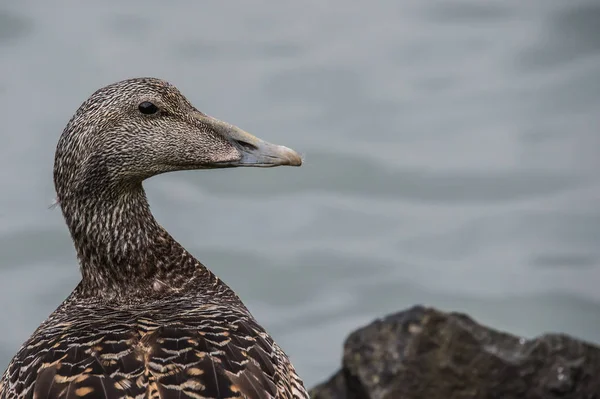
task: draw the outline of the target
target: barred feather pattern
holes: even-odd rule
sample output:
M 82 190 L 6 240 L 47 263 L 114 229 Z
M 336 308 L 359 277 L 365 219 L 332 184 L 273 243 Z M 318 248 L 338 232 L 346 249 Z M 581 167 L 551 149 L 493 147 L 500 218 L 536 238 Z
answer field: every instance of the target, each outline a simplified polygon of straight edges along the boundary
M 30 398 L 39 399 L 196 398 L 305 399 L 308 395 L 289 358 L 258 323 L 235 293 L 175 240 L 153 217 L 141 182 L 150 176 L 175 170 L 212 168 L 240 157 L 240 147 L 256 148 L 226 136 L 234 128 L 201 113 L 170 83 L 154 78 L 136 78 L 115 83 L 97 91 L 77 110 L 60 137 L 55 156 L 54 179 L 59 204 L 74 243 L 83 279 L 69 297 L 47 319 L 21 347 L 0 380 L 0 399 Z M 143 101 L 155 104 L 156 111 L 150 115 L 137 109 Z
M 82 303 L 77 301 L 77 290 L 35 333 L 23 346 L 5 373 L 0 384 L 0 398 L 221 398 L 309 398 L 293 367 L 283 352 L 246 310 L 209 303 L 199 306 L 192 306 L 182 298 L 141 303 L 128 309 L 112 308 L 101 303 Z

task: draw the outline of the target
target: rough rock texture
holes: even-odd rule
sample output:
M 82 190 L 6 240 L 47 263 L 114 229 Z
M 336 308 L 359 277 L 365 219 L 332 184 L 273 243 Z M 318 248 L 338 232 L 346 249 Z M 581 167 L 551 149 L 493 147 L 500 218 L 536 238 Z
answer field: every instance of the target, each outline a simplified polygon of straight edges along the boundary
M 529 399 L 551 399 L 555 398 L 584 399 L 600 398 L 600 348 L 563 335 L 550 334 L 529 340 L 502 333 L 480 325 L 464 314 L 444 313 L 434 309 L 417 306 L 377 321 L 352 333 L 345 342 L 342 369 L 326 382 L 314 388 L 310 393 L 312 399 L 472 399 L 476 398 Z

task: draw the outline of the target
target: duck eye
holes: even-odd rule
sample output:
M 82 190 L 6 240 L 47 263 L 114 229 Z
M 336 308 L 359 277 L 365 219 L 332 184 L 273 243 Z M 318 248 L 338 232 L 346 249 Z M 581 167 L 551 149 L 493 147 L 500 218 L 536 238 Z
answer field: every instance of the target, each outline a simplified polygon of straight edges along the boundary
M 143 114 L 149 115 L 158 112 L 158 107 L 154 104 L 150 102 L 145 101 L 145 102 L 140 103 L 138 107 L 139 111 Z

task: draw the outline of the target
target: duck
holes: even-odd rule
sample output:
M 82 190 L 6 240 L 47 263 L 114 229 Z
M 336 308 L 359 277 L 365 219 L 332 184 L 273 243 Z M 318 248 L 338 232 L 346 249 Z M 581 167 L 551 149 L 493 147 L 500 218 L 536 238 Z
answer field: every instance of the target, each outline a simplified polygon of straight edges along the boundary
M 253 316 L 235 292 L 173 238 L 153 217 L 142 183 L 150 177 L 174 171 L 242 167 L 302 166 L 302 156 L 290 148 L 264 141 L 237 127 L 201 112 L 171 83 L 157 78 L 146 77 L 122 80 L 97 90 L 79 107 L 62 132 L 56 148 L 53 172 L 57 201 L 73 241 L 82 278 L 71 293 L 18 350 L 0 380 L 0 398 L 105 398 L 253 398 L 309 398 L 304 384 L 286 354 Z

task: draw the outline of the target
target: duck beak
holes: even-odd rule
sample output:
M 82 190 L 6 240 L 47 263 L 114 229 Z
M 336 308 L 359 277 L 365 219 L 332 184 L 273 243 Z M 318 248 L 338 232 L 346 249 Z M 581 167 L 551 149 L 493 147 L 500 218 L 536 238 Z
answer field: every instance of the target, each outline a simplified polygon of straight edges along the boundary
M 227 162 L 227 166 L 246 167 L 264 167 L 287 166 L 302 166 L 302 157 L 295 151 L 287 147 L 270 143 L 256 137 L 235 126 L 208 116 L 202 117 L 216 131 L 228 140 L 239 151 L 241 155 L 240 159 Z

